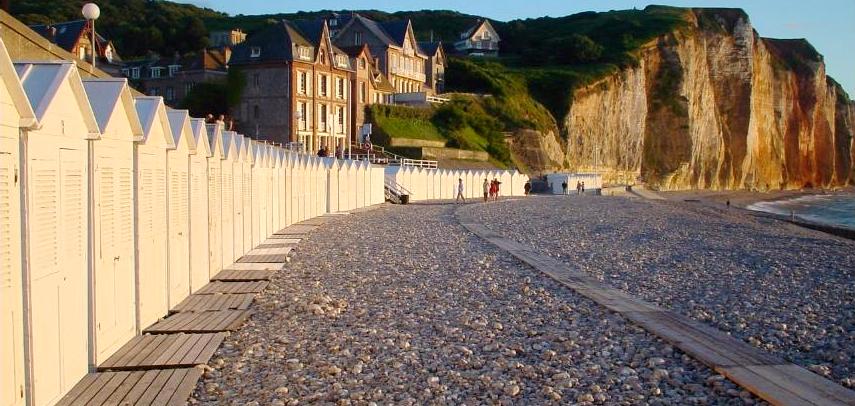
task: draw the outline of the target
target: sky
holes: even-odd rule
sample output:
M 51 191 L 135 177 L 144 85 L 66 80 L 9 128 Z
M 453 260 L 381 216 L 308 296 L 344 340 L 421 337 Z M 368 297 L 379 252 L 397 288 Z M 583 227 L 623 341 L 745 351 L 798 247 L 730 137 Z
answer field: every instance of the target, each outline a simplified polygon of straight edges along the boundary
M 179 2 L 190 3 L 231 14 L 266 14 L 329 9 L 333 10 L 352 9 L 376 9 L 386 11 L 399 11 L 429 9 L 447 9 L 503 21 L 546 16 L 557 17 L 584 11 L 604 11 L 621 9 L 642 8 L 650 4 L 662 4 L 686 7 L 741 7 L 748 13 L 755 28 L 761 36 L 775 38 L 807 38 L 825 58 L 827 73 L 843 85 L 851 98 L 855 98 L 855 0 L 696 0 L 692 1 L 680 0 L 638 1 L 634 0 L 469 0 L 465 1 L 455 0 L 314 0 L 309 2 L 266 0 L 187 0 Z

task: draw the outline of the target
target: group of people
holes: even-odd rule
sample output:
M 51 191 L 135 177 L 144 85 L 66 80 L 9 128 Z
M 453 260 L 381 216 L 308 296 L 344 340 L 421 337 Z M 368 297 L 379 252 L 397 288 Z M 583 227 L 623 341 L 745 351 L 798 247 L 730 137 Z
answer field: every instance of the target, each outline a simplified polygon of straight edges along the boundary
M 484 201 L 486 202 L 491 199 L 498 201 L 499 191 L 499 187 L 501 183 L 495 177 L 491 182 L 485 177 L 483 184 L 483 191 Z
M 328 147 L 324 146 L 323 146 L 318 150 L 317 155 L 319 157 L 329 157 L 330 155 L 330 151 Z M 335 153 L 335 158 L 339 159 L 343 159 L 344 152 L 343 148 L 339 145 L 340 146 L 336 146 Z
M 576 190 L 577 190 L 577 194 L 584 194 L 585 192 L 585 185 L 584 181 L 577 181 Z M 563 182 L 562 183 L 562 190 L 564 195 L 568 195 L 568 185 L 566 181 L 565 181 Z

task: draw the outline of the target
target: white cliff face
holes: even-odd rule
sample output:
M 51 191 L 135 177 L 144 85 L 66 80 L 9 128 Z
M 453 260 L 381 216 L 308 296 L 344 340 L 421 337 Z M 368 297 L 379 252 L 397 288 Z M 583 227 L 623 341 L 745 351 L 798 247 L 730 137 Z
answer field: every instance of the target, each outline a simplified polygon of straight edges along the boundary
M 575 170 L 604 170 L 609 181 L 628 181 L 638 176 L 651 185 L 665 190 L 698 188 L 717 189 L 769 189 L 811 187 L 832 187 L 852 182 L 855 147 L 852 143 L 853 127 L 853 105 L 838 86 L 827 81 L 821 59 L 806 42 L 762 39 L 757 36 L 745 15 L 736 11 L 694 10 L 689 17 L 690 28 L 661 37 L 640 51 L 639 67 L 627 69 L 575 92 L 570 110 L 562 122 L 568 134 L 567 161 Z

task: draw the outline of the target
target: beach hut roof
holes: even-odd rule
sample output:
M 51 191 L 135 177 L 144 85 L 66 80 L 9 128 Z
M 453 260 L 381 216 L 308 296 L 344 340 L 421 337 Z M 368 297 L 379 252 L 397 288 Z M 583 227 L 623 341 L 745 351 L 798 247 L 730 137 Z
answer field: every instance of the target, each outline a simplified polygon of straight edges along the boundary
M 100 130 L 91 108 L 77 70 L 73 62 L 69 61 L 49 61 L 47 62 L 16 62 L 14 66 L 22 87 L 28 99 L 36 120 L 40 123 L 44 121 L 46 112 L 53 103 L 63 102 L 56 97 L 63 85 L 67 83 L 71 88 L 80 112 L 88 131 L 87 138 L 96 140 L 100 135 Z
M 222 133 L 223 129 L 223 124 L 220 120 L 214 123 L 210 123 L 206 124 L 206 128 L 208 133 L 208 138 L 212 154 L 212 158 L 214 155 L 220 159 L 225 159 L 225 155 L 223 151 Z
M 194 143 L 196 147 L 196 153 L 200 153 L 207 157 L 211 157 L 212 153 L 209 140 L 208 141 L 206 124 L 204 119 L 193 118 L 190 120 L 191 132 L 194 139 Z
M 192 129 L 190 125 L 190 118 L 188 110 L 182 110 L 168 109 L 167 113 L 175 144 L 177 145 L 182 144 L 191 152 L 195 152 L 196 147 L 195 140 L 192 136 Z
M 38 127 L 38 122 L 36 118 L 35 113 L 22 86 L 2 39 L 0 39 L 0 77 L 11 98 L 20 118 L 18 125 L 25 128 L 34 129 Z
M 142 142 L 144 143 L 161 141 L 168 148 L 175 148 L 175 144 L 163 101 L 162 97 L 152 96 L 139 96 L 134 99 L 137 112 L 140 118 L 144 134 Z M 151 140 L 150 137 L 156 125 L 162 127 L 163 136 L 163 140 Z
M 144 134 L 134 103 L 127 80 L 123 78 L 91 78 L 83 80 L 83 86 L 101 133 L 105 132 L 111 120 L 115 115 L 116 109 L 122 106 L 127 120 L 131 128 L 133 141 L 142 141 Z

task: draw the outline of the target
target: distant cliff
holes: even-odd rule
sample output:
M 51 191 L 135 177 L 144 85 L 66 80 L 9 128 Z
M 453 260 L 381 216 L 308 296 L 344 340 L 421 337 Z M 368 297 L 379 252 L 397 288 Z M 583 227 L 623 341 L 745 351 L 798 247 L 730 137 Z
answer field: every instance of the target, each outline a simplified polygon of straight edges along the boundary
M 780 40 L 761 38 L 753 29 L 747 15 L 735 9 L 692 9 L 685 12 L 687 24 L 648 43 L 639 50 L 639 63 L 572 91 L 569 110 L 559 123 L 566 137 L 566 161 L 561 165 L 576 170 L 603 170 L 608 178 L 616 181 L 640 178 L 650 185 L 662 189 L 767 189 L 840 186 L 855 182 L 855 144 L 855 106 L 841 86 L 826 76 L 822 57 L 805 40 Z

